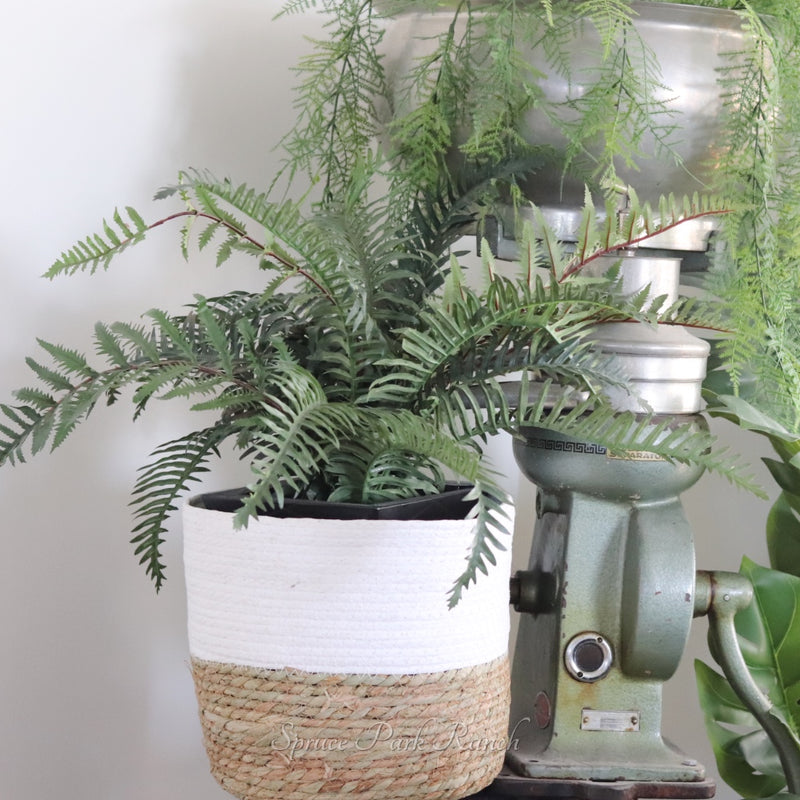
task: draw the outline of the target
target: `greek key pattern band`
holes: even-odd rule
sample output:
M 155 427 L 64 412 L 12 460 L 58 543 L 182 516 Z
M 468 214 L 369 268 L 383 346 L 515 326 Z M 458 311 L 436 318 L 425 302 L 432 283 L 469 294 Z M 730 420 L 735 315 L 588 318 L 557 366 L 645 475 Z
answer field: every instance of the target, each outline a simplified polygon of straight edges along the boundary
M 578 454 L 597 455 L 607 455 L 607 447 L 587 442 L 556 440 L 538 437 L 528 439 L 526 437 L 526 442 L 534 448 L 552 451 Z
M 657 454 L 645 451 L 627 451 L 618 454 L 610 453 L 606 447 L 588 442 L 555 440 L 538 437 L 525 439 L 527 443 L 534 448 L 557 452 L 585 455 L 603 455 L 612 460 L 633 461 L 662 462 L 666 460 Z

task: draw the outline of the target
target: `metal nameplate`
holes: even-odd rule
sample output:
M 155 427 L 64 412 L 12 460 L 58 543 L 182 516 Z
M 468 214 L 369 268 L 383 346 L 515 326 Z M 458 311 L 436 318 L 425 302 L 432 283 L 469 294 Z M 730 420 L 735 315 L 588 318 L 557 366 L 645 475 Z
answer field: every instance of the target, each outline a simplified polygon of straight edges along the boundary
M 657 462 L 666 462 L 665 458 L 657 454 L 647 451 L 639 451 L 629 450 L 617 454 L 608 452 L 606 457 L 611 460 L 632 461 Z
M 636 710 L 620 711 L 611 711 L 605 710 L 583 709 L 581 713 L 581 730 L 590 731 L 619 732 L 638 732 L 640 728 L 640 715 Z

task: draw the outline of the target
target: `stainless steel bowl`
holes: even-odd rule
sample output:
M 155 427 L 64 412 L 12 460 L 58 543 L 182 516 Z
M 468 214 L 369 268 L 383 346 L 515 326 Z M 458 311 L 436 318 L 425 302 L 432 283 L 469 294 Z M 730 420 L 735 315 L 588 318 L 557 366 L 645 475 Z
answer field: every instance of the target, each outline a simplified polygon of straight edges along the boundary
M 677 126 L 669 141 L 677 158 L 659 151 L 652 136 L 643 138 L 637 170 L 617 162 L 618 177 L 626 184 L 634 187 L 641 200 L 655 201 L 659 195 L 672 192 L 678 196 L 708 189 L 708 183 L 717 163 L 721 142 L 723 96 L 719 85 L 720 69 L 730 66 L 735 53 L 742 53 L 747 37 L 737 13 L 727 10 L 657 2 L 632 2 L 635 27 L 645 45 L 651 49 L 661 67 L 661 87 L 654 96 L 670 108 L 669 124 Z M 386 65 L 397 108 L 401 111 L 412 101 L 402 87 L 413 63 L 431 51 L 433 41 L 452 23 L 452 8 L 400 15 L 391 22 L 386 39 Z M 581 96 L 589 87 L 601 61 L 601 40 L 591 23 L 581 20 L 574 25 L 569 49 L 571 80 L 548 63 L 542 50 L 531 50 L 527 55 L 530 64 L 544 75 L 540 82 L 545 99 L 563 114 L 571 113 L 564 104 Z M 544 210 L 549 222 L 567 241 L 574 235 L 584 198 L 584 183 L 555 169 L 538 173 L 524 188 L 527 197 Z M 531 143 L 559 146 L 565 142 L 544 113 L 533 111 L 524 118 L 524 137 Z M 690 230 L 686 225 L 678 229 L 680 240 L 662 240 L 657 246 L 667 249 L 704 250 L 711 227 L 706 221 Z

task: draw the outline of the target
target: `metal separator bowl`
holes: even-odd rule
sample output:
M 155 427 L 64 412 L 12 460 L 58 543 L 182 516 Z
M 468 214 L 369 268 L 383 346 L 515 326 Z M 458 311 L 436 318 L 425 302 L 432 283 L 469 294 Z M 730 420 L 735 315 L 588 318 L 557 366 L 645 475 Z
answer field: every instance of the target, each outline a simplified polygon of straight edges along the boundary
M 677 196 L 705 190 L 718 161 L 721 145 L 723 94 L 719 83 L 720 71 L 738 62 L 748 39 L 738 15 L 729 10 L 655 2 L 632 2 L 635 28 L 644 44 L 651 49 L 661 69 L 661 88 L 656 89 L 654 99 L 666 102 L 670 112 L 663 122 L 677 127 L 668 140 L 674 154 L 660 151 L 652 135 L 643 137 L 638 171 L 619 162 L 616 166 L 620 181 L 634 187 L 641 200 L 652 201 L 671 192 Z M 580 98 L 596 79 L 602 56 L 601 36 L 587 19 L 574 23 L 569 46 L 570 76 L 565 75 L 548 61 L 542 48 L 531 49 L 528 55 L 529 63 L 543 75 L 540 83 L 545 100 L 565 119 L 573 112 L 565 103 Z M 414 101 L 404 89 L 404 80 L 416 60 L 431 52 L 434 42 L 452 24 L 453 6 L 446 3 L 440 10 L 404 13 L 393 19 L 385 39 L 387 72 L 397 108 L 401 111 Z M 584 199 L 584 183 L 553 169 L 537 173 L 524 188 L 527 197 L 544 211 L 549 224 L 567 241 L 574 237 Z M 533 110 L 524 119 L 524 136 L 530 143 L 563 146 L 563 138 L 542 110 Z M 677 229 L 680 239 L 661 240 L 656 247 L 673 250 L 705 250 L 710 229 L 708 221 L 693 227 L 685 224 Z

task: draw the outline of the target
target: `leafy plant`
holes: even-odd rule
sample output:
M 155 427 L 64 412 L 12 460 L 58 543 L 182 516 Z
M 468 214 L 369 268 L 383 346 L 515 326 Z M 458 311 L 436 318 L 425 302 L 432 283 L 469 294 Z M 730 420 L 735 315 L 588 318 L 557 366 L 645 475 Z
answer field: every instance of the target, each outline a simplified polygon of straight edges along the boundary
M 782 491 L 772 507 L 767 520 L 767 539 L 771 568 L 761 567 L 745 557 L 740 572 L 753 584 L 754 601 L 735 616 L 735 627 L 744 662 L 754 682 L 767 701 L 760 710 L 752 709 L 737 692 L 730 681 L 702 662 L 696 662 L 696 676 L 707 729 L 721 776 L 733 788 L 747 798 L 769 798 L 787 788 L 796 795 L 800 788 L 800 598 L 800 439 L 760 412 L 741 397 L 709 393 L 712 413 L 766 437 L 781 459 L 763 459 Z M 710 638 L 712 654 L 719 664 L 723 663 L 712 627 Z
M 456 235 L 479 212 L 466 206 L 508 168 L 502 163 L 460 176 L 461 184 L 445 182 L 439 195 L 409 209 L 406 226 L 398 230 L 388 206 L 395 198 L 367 199 L 374 167 L 366 164 L 340 199 L 304 216 L 291 201 L 275 205 L 249 188 L 190 172 L 158 196 L 182 198 L 184 209 L 148 225 L 135 210 L 119 215 L 63 255 L 48 273 L 52 276 L 107 267 L 113 258 L 167 220 L 183 219 L 183 248 L 193 239 L 201 249 L 216 243 L 219 263 L 241 252 L 274 275 L 260 294 L 233 293 L 219 298 L 198 298 L 182 316 L 152 309 L 143 324 L 96 325 L 96 351 L 106 364 L 94 367 L 84 355 L 58 345 L 39 342 L 47 358 L 27 359 L 38 384 L 16 392 L 18 405 L 1 405 L 0 462 L 14 462 L 62 443 L 99 402 L 115 403 L 130 385 L 135 416 L 147 409 L 154 398 L 187 398 L 194 410 L 217 412 L 217 422 L 157 448 L 134 488 L 136 551 L 158 588 L 165 577 L 160 550 L 165 521 L 177 499 L 227 439 L 252 463 L 253 479 L 237 520 L 242 525 L 261 508 L 281 506 L 286 495 L 366 502 L 441 490 L 444 468 L 474 483 L 478 532 L 464 571 L 454 585 L 451 602 L 493 561 L 492 549 L 504 546 L 491 534 L 490 521 L 502 528 L 500 509 L 503 496 L 475 441 L 524 422 L 591 437 L 614 449 L 646 449 L 731 472 L 723 454 L 708 450 L 709 440 L 615 413 L 603 396 L 603 387 L 625 381 L 611 363 L 592 349 L 586 335 L 604 321 L 636 319 L 653 324 L 658 312 L 644 307 L 644 296 L 624 299 L 611 279 L 583 279 L 581 265 L 690 216 L 717 212 L 712 202 L 674 206 L 659 224 L 645 207 L 618 225 L 587 223 L 580 255 L 556 254 L 529 234 L 530 247 L 517 279 L 499 277 L 486 253 L 484 286 L 474 290 L 465 280 L 457 259 L 446 252 Z M 568 414 L 565 401 L 550 409 L 530 389 L 530 377 L 586 393 Z M 663 311 L 671 322 L 694 322 L 714 307 L 688 300 Z M 515 402 L 509 402 L 499 379 L 517 370 L 525 373 Z M 538 272 L 543 266 L 551 274 L 548 282 Z
M 635 190 L 648 186 L 648 163 L 654 156 L 681 165 L 676 147 L 683 135 L 668 98 L 678 90 L 665 84 L 660 65 L 635 28 L 639 7 L 628 0 L 543 3 L 535 0 L 488 0 L 478 3 L 452 3 L 453 18 L 424 57 L 413 66 L 395 103 L 409 110 L 391 122 L 392 144 L 399 159 L 392 173 L 416 188 L 430 185 L 444 166 L 455 158 L 492 157 L 522 145 L 523 115 L 535 108 L 540 119 L 549 121 L 550 131 L 545 141 L 528 141 L 526 146 L 567 175 L 586 182 L 596 198 L 616 198 L 630 189 L 618 176 L 621 166 L 642 170 Z M 800 6 L 788 0 L 687 0 L 688 4 L 731 10 L 739 16 L 744 33 L 741 51 L 728 53 L 718 79 L 724 102 L 722 134 L 715 147 L 709 190 L 721 198 L 727 210 L 702 285 L 726 304 L 726 337 L 720 349 L 736 388 L 747 373 L 754 371 L 763 387 L 770 414 L 792 430 L 800 423 L 799 333 L 797 323 L 800 187 L 800 62 L 796 54 L 800 36 Z M 589 26 L 597 30 L 600 51 L 591 76 L 575 74 L 569 49 L 573 36 Z M 554 97 L 544 92 L 545 81 L 554 77 L 566 87 L 578 82 L 582 89 L 573 96 Z M 540 52 L 543 72 L 531 67 L 521 54 Z M 512 180 L 509 193 L 515 203 L 525 203 L 521 187 Z M 387 14 L 421 4 L 398 2 L 386 4 Z M 323 161 L 318 167 L 323 175 L 329 169 Z
M 501 159 L 521 150 L 587 183 L 596 197 L 616 198 L 630 189 L 619 180 L 619 166 L 641 168 L 641 186 L 648 185 L 648 161 L 654 156 L 681 164 L 675 145 L 683 136 L 667 99 L 674 87 L 665 86 L 661 66 L 636 29 L 639 7 L 630 0 L 492 0 L 432 3 L 387 0 L 374 4 L 366 0 L 297 0 L 287 5 L 287 12 L 317 7 L 337 20 L 317 49 L 326 56 L 305 61 L 301 93 L 326 113 L 304 113 L 288 139 L 291 170 L 301 169 L 324 187 L 335 185 L 347 153 L 358 153 L 366 132 L 382 133 L 385 114 L 369 92 L 385 84 L 379 52 L 383 35 L 380 17 L 435 8 L 441 14 L 451 8 L 452 17 L 388 99 L 391 166 L 387 176 L 396 193 L 426 194 L 458 160 Z M 715 146 L 709 188 L 730 212 L 722 221 L 704 287 L 720 299 L 726 308 L 725 337 L 719 348 L 736 388 L 749 371 L 757 374 L 770 415 L 793 431 L 800 423 L 800 332 L 797 321 L 800 201 L 800 64 L 800 6 L 789 0 L 680 0 L 685 4 L 730 10 L 739 16 L 744 34 L 740 51 L 723 54 L 727 61 L 718 78 L 724 101 L 722 134 Z M 593 75 L 575 75 L 569 48 L 574 35 L 589 26 L 597 31 L 600 51 Z M 533 109 L 551 124 L 546 143 L 561 140 L 560 146 L 525 139 L 523 115 Z M 552 97 L 545 92 L 544 81 L 553 76 L 567 86 L 580 82 L 582 90 L 573 97 Z M 353 64 L 363 64 L 362 92 L 332 76 L 349 75 Z M 508 192 L 516 204 L 524 202 L 518 174 L 508 181 Z M 527 53 L 540 52 L 542 68 L 532 68 Z M 655 153 L 644 152 L 645 138 L 654 143 Z
M 798 713 L 800 628 L 797 613 L 800 608 L 800 577 L 760 566 L 745 558 L 740 572 L 754 584 L 754 602 L 736 616 L 736 628 L 746 664 L 757 685 L 772 704 L 770 714 L 778 724 L 786 727 L 796 742 L 800 728 Z M 696 671 L 701 703 L 706 717 L 706 729 L 713 748 L 721 777 L 745 798 L 770 798 L 787 787 L 786 770 L 778 751 L 757 719 L 736 693 L 727 679 L 703 663 L 696 662 Z M 796 748 L 793 757 L 796 764 L 800 758 L 800 748 Z M 799 787 L 790 783 L 790 790 L 796 793 Z
M 776 214 L 785 227 L 770 232 L 755 194 L 772 208 L 796 143 L 785 117 L 771 112 L 793 88 L 791 58 L 776 44 L 782 81 L 766 81 L 774 62 L 752 59 L 756 110 L 730 115 L 730 164 L 740 164 L 739 152 L 758 152 L 715 197 L 665 198 L 656 210 L 640 205 L 632 188 L 627 213 L 620 217 L 610 194 L 600 222 L 589 194 L 575 249 L 565 248 L 545 226 L 525 231 L 519 273 L 513 280 L 499 276 L 487 248 L 483 248 L 483 285 L 468 281 L 453 249 L 462 233 L 475 231 L 500 197 L 520 198 L 519 183 L 553 160 L 596 185 L 612 185 L 616 160 L 636 161 L 638 140 L 646 130 L 664 138 L 662 106 L 652 99 L 657 67 L 636 40 L 631 3 L 494 0 L 453 4 L 453 23 L 408 80 L 414 103 L 393 118 L 380 156 L 373 140 L 384 132 L 386 108 L 391 105 L 380 51 L 384 16 L 414 6 L 398 0 L 290 0 L 284 14 L 317 7 L 328 14 L 327 34 L 300 65 L 297 124 L 285 139 L 286 165 L 268 193 L 191 171 L 156 196 L 182 202 L 181 207 L 149 224 L 135 209 L 115 212 L 101 230 L 68 249 L 46 274 L 50 277 L 108 268 L 114 259 L 164 223 L 181 221 L 183 253 L 215 247 L 220 266 L 234 256 L 251 257 L 266 276 L 263 292 L 196 299 L 183 314 L 151 310 L 143 323 L 97 324 L 94 336 L 99 364 L 67 347 L 40 341 L 43 354 L 28 360 L 36 384 L 16 392 L 16 403 L 0 405 L 0 463 L 13 463 L 63 442 L 100 402 L 116 403 L 127 388 L 137 416 L 156 398 L 187 398 L 194 410 L 217 413 L 217 420 L 157 449 L 134 487 L 136 551 L 158 588 L 165 577 L 160 551 L 165 519 L 182 493 L 227 440 L 252 464 L 253 477 L 238 523 L 292 495 L 362 502 L 437 491 L 447 470 L 475 484 L 476 539 L 450 603 L 493 561 L 502 494 L 479 449 L 482 437 L 530 423 L 600 442 L 615 451 L 648 449 L 671 459 L 698 462 L 748 486 L 752 484 L 706 436 L 613 409 L 603 390 L 627 385 L 616 365 L 593 350 L 589 335 L 596 325 L 621 320 L 723 329 L 731 336 L 725 355 L 735 380 L 743 358 L 757 361 L 794 408 L 797 400 L 789 358 L 792 335 L 787 303 L 764 303 L 766 287 L 786 298 L 791 265 L 793 194 Z M 669 308 L 622 296 L 613 278 L 584 278 L 583 265 L 691 219 L 715 215 L 735 220 L 717 267 L 722 303 L 683 300 Z M 520 115 L 544 101 L 537 74 L 521 56 L 523 48 L 541 45 L 554 69 L 569 70 L 563 45 L 575 24 L 586 21 L 600 30 L 605 65 L 584 101 L 569 104 L 571 123 L 553 106 L 546 111 L 568 139 L 563 153 L 520 138 Z M 761 43 L 783 42 L 798 18 L 790 9 L 778 14 L 782 27 L 775 39 L 749 5 L 743 11 Z M 313 187 L 301 200 L 272 200 L 283 177 L 288 198 L 304 175 Z M 767 230 L 754 254 L 746 250 L 745 224 Z M 724 277 L 751 261 L 759 271 L 738 284 Z M 603 140 L 599 158 L 586 148 L 586 136 Z M 522 373 L 511 400 L 503 377 Z M 544 402 L 550 387 L 559 389 L 555 405 Z M 742 182 L 754 190 L 742 205 Z

